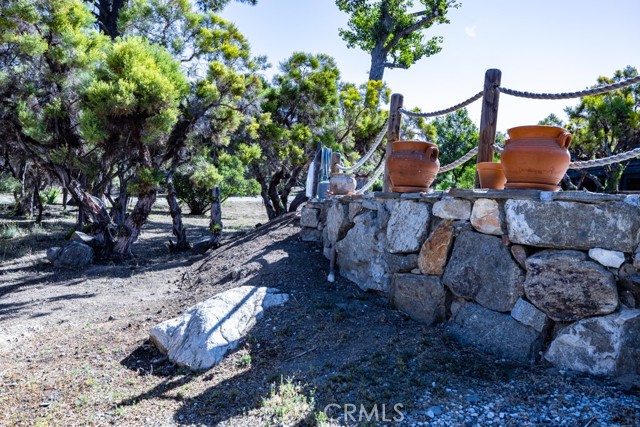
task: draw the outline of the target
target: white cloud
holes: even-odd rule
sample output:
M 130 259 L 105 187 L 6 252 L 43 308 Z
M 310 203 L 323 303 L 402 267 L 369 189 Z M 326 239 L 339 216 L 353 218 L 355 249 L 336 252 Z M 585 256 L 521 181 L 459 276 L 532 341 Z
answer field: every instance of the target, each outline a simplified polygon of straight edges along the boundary
M 465 29 L 465 33 L 470 37 L 476 37 L 477 33 L 476 32 L 476 25 L 472 26 L 466 26 Z

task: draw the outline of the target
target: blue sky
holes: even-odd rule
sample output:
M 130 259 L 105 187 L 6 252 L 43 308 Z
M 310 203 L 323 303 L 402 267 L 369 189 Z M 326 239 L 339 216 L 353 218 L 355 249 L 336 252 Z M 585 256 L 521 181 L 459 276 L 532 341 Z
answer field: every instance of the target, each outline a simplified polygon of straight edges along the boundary
M 462 101 L 481 90 L 485 71 L 490 68 L 502 69 L 502 87 L 533 92 L 567 92 L 583 89 L 595 83 L 599 75 L 611 76 L 614 71 L 630 65 L 640 69 L 640 0 L 610 0 L 606 2 L 590 0 L 462 0 L 462 7 L 449 13 L 451 24 L 432 27 L 426 32 L 426 36 L 440 35 L 444 37 L 443 51 L 434 56 L 423 59 L 407 70 L 386 70 L 385 80 L 393 92 L 404 94 L 406 108 L 419 107 L 424 111 L 443 109 Z M 333 0 L 259 0 L 257 7 L 232 2 L 222 13 L 223 17 L 236 23 L 249 40 L 254 54 L 266 55 L 273 66 L 271 73 L 277 71 L 277 66 L 295 51 L 328 54 L 335 58 L 344 81 L 359 83 L 366 81 L 370 63 L 369 55 L 357 49 L 348 49 L 338 34 L 338 28 L 346 26 L 348 16 L 337 9 Z M 576 104 L 577 100 L 549 101 L 521 99 L 501 94 L 497 129 L 504 131 L 511 127 L 536 123 L 553 111 L 564 119 L 563 107 Z M 480 116 L 480 100 L 468 108 L 471 117 L 479 126 Z

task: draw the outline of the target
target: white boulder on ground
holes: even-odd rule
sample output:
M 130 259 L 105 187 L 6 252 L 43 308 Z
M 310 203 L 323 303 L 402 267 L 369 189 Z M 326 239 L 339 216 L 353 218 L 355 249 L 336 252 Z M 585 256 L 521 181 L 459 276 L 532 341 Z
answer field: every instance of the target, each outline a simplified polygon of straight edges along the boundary
M 206 370 L 219 363 L 228 351 L 234 349 L 262 315 L 264 309 L 283 304 L 288 301 L 289 296 L 274 288 L 243 286 L 225 291 L 190 308 L 179 317 L 165 321 L 153 327 L 150 334 L 150 339 L 162 353 L 165 353 L 172 362 L 196 370 Z

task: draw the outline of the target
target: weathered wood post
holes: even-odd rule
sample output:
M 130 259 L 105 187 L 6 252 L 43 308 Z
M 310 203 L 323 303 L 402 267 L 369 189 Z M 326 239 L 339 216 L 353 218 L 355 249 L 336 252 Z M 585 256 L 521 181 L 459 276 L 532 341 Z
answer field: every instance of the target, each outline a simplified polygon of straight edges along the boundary
M 332 174 L 341 172 L 340 171 L 340 170 L 337 166 L 338 162 L 339 164 L 341 160 L 341 153 L 339 152 L 334 152 L 332 153 L 331 162 L 330 173 Z
M 497 88 L 501 82 L 501 71 L 497 69 L 490 69 L 485 72 L 484 89 L 481 117 L 480 129 L 479 148 L 477 156 L 477 162 L 492 162 L 494 152 L 492 145 L 495 141 L 500 93 Z M 475 187 L 479 188 L 479 180 L 476 173 Z
M 392 143 L 399 139 L 401 123 L 401 114 L 399 109 L 403 107 L 403 95 L 399 94 L 392 94 L 390 102 L 389 118 L 387 136 L 387 142 L 385 154 L 385 165 L 383 185 L 383 192 L 391 192 L 391 184 L 389 180 L 388 167 L 387 169 L 386 161 L 392 153 Z

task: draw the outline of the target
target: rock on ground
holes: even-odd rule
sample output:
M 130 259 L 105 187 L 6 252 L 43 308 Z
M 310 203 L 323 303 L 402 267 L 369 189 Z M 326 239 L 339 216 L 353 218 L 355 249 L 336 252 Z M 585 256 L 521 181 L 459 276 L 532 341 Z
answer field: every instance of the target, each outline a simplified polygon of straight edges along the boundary
M 47 256 L 54 257 L 53 266 L 61 268 L 82 269 L 91 264 L 94 253 L 92 248 L 86 244 L 76 241 L 71 241 L 68 245 L 64 246 L 56 257 L 55 254 L 56 250 Z
M 153 327 L 150 334 L 150 339 L 160 351 L 166 354 L 172 362 L 196 370 L 206 370 L 220 362 L 228 351 L 234 349 L 249 330 L 261 316 L 264 309 L 284 304 L 288 300 L 288 296 L 273 288 L 242 286 L 221 293 L 190 308 L 179 317 L 165 321 Z
M 320 220 L 320 210 L 306 206 L 301 209 L 301 216 L 300 223 L 302 227 L 317 228 L 319 224 Z
M 637 374 L 640 370 L 640 310 L 624 310 L 608 316 L 586 319 L 577 322 L 564 329 L 553 341 L 545 355 L 545 359 L 558 367 L 598 375 L 614 375 Z
M 468 302 L 458 309 L 454 316 L 446 326 L 446 332 L 463 345 L 470 345 L 484 352 L 515 361 L 526 363 L 534 363 L 542 347 L 543 335 L 531 327 L 521 324 L 509 315 L 492 311 L 472 302 Z
M 336 242 L 344 237 L 346 233 L 353 224 L 349 220 L 349 213 L 348 206 L 342 203 L 336 202 L 328 208 L 326 223 L 323 231 L 325 238 L 325 245 L 329 244 L 331 246 L 335 245 Z
M 519 298 L 511 312 L 511 316 L 522 324 L 532 327 L 539 332 L 543 332 L 549 323 L 549 318 L 544 313 L 528 302 L 521 298 Z

